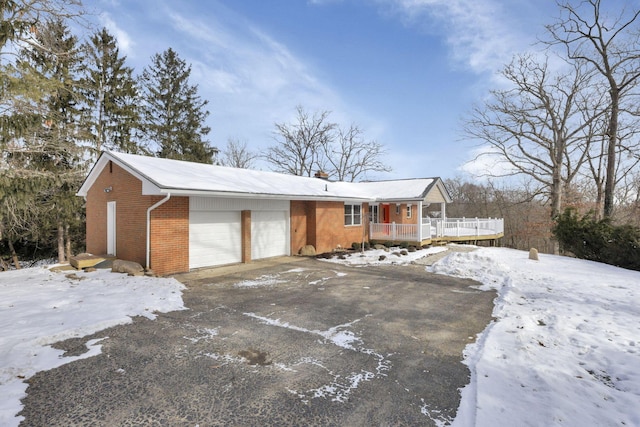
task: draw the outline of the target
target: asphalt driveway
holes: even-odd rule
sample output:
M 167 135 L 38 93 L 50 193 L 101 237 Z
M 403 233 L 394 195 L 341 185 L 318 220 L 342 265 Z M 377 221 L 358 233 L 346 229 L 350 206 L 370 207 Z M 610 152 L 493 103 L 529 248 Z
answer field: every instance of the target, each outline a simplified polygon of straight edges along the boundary
M 83 351 L 87 339 L 104 337 L 102 354 L 39 373 L 30 379 L 22 413 L 25 426 L 248 426 L 276 425 L 369 426 L 433 425 L 453 418 L 460 402 L 459 389 L 469 382 L 469 371 L 461 362 L 463 349 L 490 322 L 495 293 L 475 290 L 471 281 L 430 274 L 421 266 L 347 267 L 311 259 L 289 258 L 285 262 L 256 264 L 249 268 L 212 270 L 178 277 L 189 287 L 182 296 L 188 309 L 159 315 L 155 321 L 137 317 L 133 324 L 118 326 L 79 340 L 68 340 L 58 345 L 73 355 Z

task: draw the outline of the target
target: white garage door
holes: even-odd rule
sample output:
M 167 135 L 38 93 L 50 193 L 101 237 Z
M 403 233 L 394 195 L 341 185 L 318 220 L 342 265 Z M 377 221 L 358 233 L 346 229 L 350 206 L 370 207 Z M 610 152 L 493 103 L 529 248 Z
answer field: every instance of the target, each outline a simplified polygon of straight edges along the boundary
M 199 211 L 190 211 L 189 238 L 189 268 L 196 268 L 227 264 L 242 262 L 241 233 L 241 212 Z
M 251 259 L 258 259 L 286 255 L 288 255 L 289 239 L 287 215 L 287 211 L 253 211 L 251 215 Z

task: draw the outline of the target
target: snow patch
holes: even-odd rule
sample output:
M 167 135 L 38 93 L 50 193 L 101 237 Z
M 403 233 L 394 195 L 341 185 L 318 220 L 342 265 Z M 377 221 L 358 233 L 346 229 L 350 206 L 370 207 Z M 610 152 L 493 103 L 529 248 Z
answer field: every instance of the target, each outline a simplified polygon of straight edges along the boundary
M 340 402 L 346 402 L 351 392 L 357 389 L 361 383 L 385 376 L 387 371 L 391 368 L 391 362 L 384 356 L 376 352 L 372 349 L 364 348 L 362 339 L 346 328 L 353 326 L 362 319 L 357 319 L 351 322 L 335 326 L 325 331 L 311 330 L 283 322 L 279 319 L 273 319 L 251 313 L 243 313 L 244 315 L 255 319 L 264 324 L 285 328 L 305 333 L 317 335 L 323 338 L 322 343 L 329 343 L 351 351 L 367 354 L 378 361 L 374 371 L 362 370 L 345 374 L 334 373 L 319 360 L 312 358 L 304 358 L 293 366 L 309 364 L 322 368 L 332 380 L 328 383 L 316 388 L 304 391 L 288 390 L 300 397 L 304 403 L 314 398 L 329 398 L 333 401 Z
M 320 258 L 319 259 L 326 262 L 356 266 L 381 265 L 404 265 L 409 264 L 427 256 L 443 252 L 449 250 L 445 247 L 433 247 L 425 249 L 420 249 L 414 252 L 409 252 L 405 255 L 401 255 L 402 248 L 396 247 L 386 251 L 382 249 L 374 249 L 366 250 L 361 252 L 345 253 L 343 260 L 336 256 L 328 259 Z
M 44 267 L 0 272 L 0 397 L 0 426 L 17 426 L 23 418 L 15 415 L 23 408 L 19 400 L 26 396 L 27 383 L 22 382 L 40 371 L 52 369 L 67 363 L 100 354 L 102 338 L 90 340 L 86 344 L 88 351 L 81 355 L 72 357 L 63 357 L 64 351 L 52 348 L 51 344 L 70 338 L 82 337 L 113 326 L 132 322 L 132 316 L 142 316 L 154 320 L 157 312 L 166 312 L 185 309 L 181 296 L 184 286 L 174 279 L 143 277 L 132 277 L 103 270 L 90 273 L 76 272 L 70 277 L 61 272 L 53 272 Z
M 263 275 L 254 280 L 245 280 L 237 283 L 232 286 L 239 288 L 246 288 L 259 287 L 272 286 L 276 284 L 282 283 L 286 283 L 288 281 L 284 280 L 278 279 L 279 275 Z

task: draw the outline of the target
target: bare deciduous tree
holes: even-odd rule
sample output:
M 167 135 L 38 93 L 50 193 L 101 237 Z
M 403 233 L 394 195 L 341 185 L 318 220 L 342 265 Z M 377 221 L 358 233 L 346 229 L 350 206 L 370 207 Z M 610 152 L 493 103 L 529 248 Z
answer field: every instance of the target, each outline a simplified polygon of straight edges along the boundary
M 247 146 L 247 143 L 234 138 L 229 138 L 226 146 L 221 152 L 221 158 L 220 160 L 222 165 L 236 168 L 251 169 L 254 165 L 254 163 L 258 156 L 257 154 L 250 151 Z
M 275 137 L 277 144 L 268 148 L 265 159 L 274 166 L 275 171 L 301 176 L 310 176 L 318 170 L 325 170 L 325 161 L 322 155 L 323 149 L 334 137 L 336 124 L 328 121 L 329 111 L 324 111 L 311 115 L 301 106 L 297 106 L 297 123 L 293 124 L 281 123 L 276 123 Z
M 551 214 L 556 216 L 561 210 L 563 188 L 570 184 L 586 159 L 587 145 L 590 141 L 589 125 L 596 117 L 593 113 L 593 100 L 585 95 L 584 91 L 588 86 L 590 77 L 578 66 L 563 74 L 549 71 L 548 60 L 540 62 L 529 56 L 518 56 L 501 72 L 512 88 L 492 91 L 492 99 L 482 106 L 475 108 L 465 125 L 465 134 L 489 144 L 493 155 L 497 154 L 509 164 L 509 174 L 527 176 L 538 183 L 542 191 L 548 194 L 551 204 Z M 493 171 L 487 171 L 488 175 L 496 176 Z
M 331 169 L 330 174 L 340 181 L 354 181 L 369 171 L 378 172 L 388 172 L 392 169 L 383 163 L 381 159 L 385 152 L 382 145 L 374 141 L 365 141 L 362 130 L 356 124 L 352 124 L 347 130 L 338 129 L 337 142 L 332 141 L 324 147 L 324 154 Z
M 601 84 L 607 88 L 608 100 L 608 121 L 606 129 L 607 142 L 606 147 L 606 168 L 604 188 L 604 217 L 611 217 L 613 213 L 615 185 L 618 179 L 616 175 L 619 147 L 626 144 L 619 131 L 621 117 L 629 107 L 625 101 L 634 96 L 632 89 L 637 86 L 640 75 L 640 33 L 637 29 L 640 13 L 640 9 L 629 11 L 624 9 L 616 16 L 606 16 L 601 8 L 601 0 L 583 0 L 574 5 L 566 1 L 558 2 L 562 16 L 557 24 L 546 26 L 552 38 L 549 43 L 563 46 L 569 59 L 578 63 L 585 64 L 601 76 Z
M 303 107 L 297 106 L 297 124 L 276 123 L 275 137 L 277 144 L 268 148 L 267 153 L 264 157 L 277 171 L 302 176 L 312 176 L 315 172 L 320 171 L 327 173 L 330 177 L 340 180 L 353 181 L 370 171 L 387 172 L 391 170 L 381 159 L 384 153 L 384 147 L 375 141 L 367 142 L 363 136 L 363 132 L 357 125 L 353 124 L 347 129 L 340 129 L 337 124 L 329 121 L 329 112 L 325 111 L 308 114 Z

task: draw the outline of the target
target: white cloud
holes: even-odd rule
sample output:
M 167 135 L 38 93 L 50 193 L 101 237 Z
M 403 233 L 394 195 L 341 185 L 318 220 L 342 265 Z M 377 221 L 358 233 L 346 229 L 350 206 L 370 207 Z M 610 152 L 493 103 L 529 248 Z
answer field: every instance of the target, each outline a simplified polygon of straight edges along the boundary
M 455 62 L 463 64 L 476 73 L 494 72 L 509 60 L 514 53 L 531 43 L 531 35 L 522 34 L 518 18 L 512 14 L 513 6 L 508 11 L 502 3 L 495 0 L 392 0 L 395 7 L 412 25 L 420 25 L 432 32 L 434 24 L 451 49 L 451 55 Z M 424 22 L 426 17 L 430 18 L 428 22 Z
M 488 145 L 484 145 L 471 151 L 470 155 L 473 157 L 458 169 L 478 179 L 487 179 L 493 177 L 505 177 L 514 175 L 515 169 L 496 149 Z
M 349 108 L 333 88 L 319 79 L 316 72 L 301 58 L 273 37 L 252 23 L 228 10 L 219 11 L 221 15 L 193 16 L 184 14 L 180 11 L 172 10 L 165 12 L 171 29 L 180 34 L 179 39 L 189 41 L 175 47 L 181 57 L 191 64 L 193 81 L 198 83 L 203 92 L 203 97 L 222 107 L 217 111 L 212 111 L 213 130 L 216 134 L 216 144 L 221 145 L 229 137 L 249 138 L 251 145 L 255 145 L 257 138 L 263 143 L 270 143 L 270 133 L 275 122 L 286 122 L 295 118 L 295 105 L 302 105 L 309 110 L 333 110 L 332 119 L 338 121 L 348 116 L 347 122 L 356 121 L 362 123 L 361 118 L 345 113 Z M 224 129 L 234 129 L 233 134 Z

